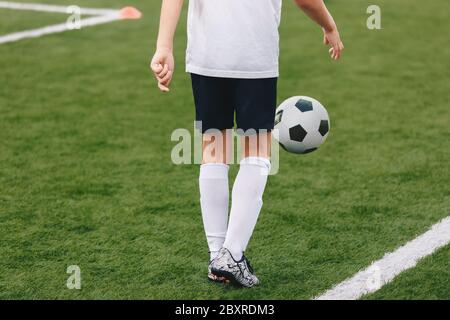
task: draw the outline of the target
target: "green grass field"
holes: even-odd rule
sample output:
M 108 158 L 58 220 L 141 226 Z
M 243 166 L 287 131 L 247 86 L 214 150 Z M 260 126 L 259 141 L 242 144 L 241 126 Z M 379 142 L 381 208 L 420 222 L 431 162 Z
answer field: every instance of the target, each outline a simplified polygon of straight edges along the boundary
M 62 23 L 66 21 L 67 16 L 55 13 L 41 12 L 37 13 L 33 11 L 20 11 L 16 10 L 4 9 L 0 8 L 0 36 L 10 33 L 23 31 L 24 30 L 38 28 L 46 26 L 52 24 Z
M 425 5 L 419 0 L 376 1 L 382 11 L 382 30 L 369 31 L 366 27 L 368 0 L 326 1 L 339 24 L 346 49 L 342 61 L 336 63 L 330 60 L 322 44 L 321 31 L 289 1 L 285 1 L 281 28 L 281 75 L 279 85 L 279 102 L 292 95 L 307 95 L 317 98 L 327 107 L 332 121 L 329 139 L 320 151 L 304 156 L 281 153 L 280 173 L 271 177 L 265 194 L 263 211 L 247 252 L 262 282 L 261 287 L 245 290 L 211 284 L 205 279 L 208 255 L 198 202 L 198 165 L 174 166 L 170 159 L 172 131 L 177 128 L 193 129 L 194 108 L 188 74 L 184 74 L 185 14 L 180 24 L 175 49 L 177 67 L 171 94 L 159 94 L 147 67 L 155 43 L 160 1 L 77 0 L 76 4 L 92 7 L 120 8 L 132 4 L 144 13 L 142 20 L 117 22 L 85 29 L 0 45 L 0 299 L 308 299 L 318 295 L 425 231 L 450 213 L 450 45 L 448 38 L 450 2 L 443 0 L 430 1 Z M 450 250 L 448 246 L 425 259 L 374 294 L 364 297 L 370 299 L 450 299 Z M 64 22 L 64 15 L 22 12 L 0 9 L 0 34 Z M 80 265 L 82 278 L 82 290 L 69 290 L 66 286 L 68 265 Z M 57 4 L 75 4 L 67 0 L 34 1 Z M 30 22 L 30 14 L 37 19 Z

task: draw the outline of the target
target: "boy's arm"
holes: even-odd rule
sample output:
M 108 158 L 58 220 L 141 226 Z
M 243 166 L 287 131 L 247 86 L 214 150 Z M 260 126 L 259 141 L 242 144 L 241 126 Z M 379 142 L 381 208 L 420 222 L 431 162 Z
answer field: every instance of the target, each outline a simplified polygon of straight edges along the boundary
M 324 3 L 323 0 L 294 0 L 297 4 L 310 18 L 316 22 L 323 28 L 324 34 L 324 45 L 331 45 L 330 51 L 331 57 L 336 60 L 341 56 L 342 51 L 344 47 L 342 42 L 335 22 Z
M 173 46 L 173 42 L 174 36 L 182 8 L 183 4 L 183 0 L 163 0 L 162 4 L 158 38 L 156 51 L 152 59 L 150 67 L 158 82 L 159 89 L 164 92 L 168 92 L 170 83 L 172 79 L 174 69 Z

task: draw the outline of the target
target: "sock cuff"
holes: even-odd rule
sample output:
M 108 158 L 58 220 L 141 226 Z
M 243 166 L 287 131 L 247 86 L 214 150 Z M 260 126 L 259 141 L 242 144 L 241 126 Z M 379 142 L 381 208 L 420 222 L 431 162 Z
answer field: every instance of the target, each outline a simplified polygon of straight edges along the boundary
M 202 164 L 200 167 L 200 179 L 227 179 L 228 177 L 229 165 L 222 163 L 205 163 L 207 164 Z
M 271 163 L 269 159 L 267 158 L 261 157 L 257 157 L 251 156 L 253 157 L 247 157 L 241 160 L 240 165 L 249 165 L 258 166 L 265 170 L 263 171 L 265 172 L 267 168 L 267 174 L 270 172 L 271 168 Z

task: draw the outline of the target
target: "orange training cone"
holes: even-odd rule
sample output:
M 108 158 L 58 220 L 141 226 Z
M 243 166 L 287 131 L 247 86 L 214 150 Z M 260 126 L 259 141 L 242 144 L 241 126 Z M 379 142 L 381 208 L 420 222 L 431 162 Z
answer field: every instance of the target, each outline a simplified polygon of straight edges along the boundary
M 138 10 L 136 8 L 132 7 L 128 6 L 130 7 L 125 7 L 120 10 L 120 14 L 122 19 L 139 19 L 142 17 L 142 13 Z

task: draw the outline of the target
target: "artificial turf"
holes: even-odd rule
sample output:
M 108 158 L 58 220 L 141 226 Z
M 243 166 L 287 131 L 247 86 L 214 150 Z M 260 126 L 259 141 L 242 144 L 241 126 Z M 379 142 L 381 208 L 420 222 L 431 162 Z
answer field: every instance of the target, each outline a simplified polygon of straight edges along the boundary
M 326 106 L 331 118 L 331 132 L 326 144 L 317 152 L 304 156 L 281 153 L 279 174 L 271 177 L 265 193 L 263 210 L 247 252 L 262 282 L 260 287 L 247 290 L 212 284 L 205 279 L 208 255 L 198 202 L 198 165 L 175 166 L 171 161 L 171 133 L 177 128 L 193 129 L 194 110 L 189 78 L 184 72 L 185 13 L 178 29 L 175 46 L 176 70 L 171 92 L 165 95 L 158 92 L 147 66 L 155 44 L 160 1 L 87 1 L 76 2 L 87 7 L 120 7 L 131 4 L 143 11 L 143 20 L 119 22 L 7 44 L 0 46 L 0 298 L 11 299 L 308 299 L 321 293 L 425 231 L 432 225 L 450 214 L 450 122 L 449 93 L 450 81 L 448 29 L 450 2 L 443 0 L 430 1 L 424 6 L 420 0 L 376 1 L 382 11 L 382 30 L 368 30 L 366 9 L 372 1 L 326 1 L 339 24 L 346 49 L 342 60 L 337 63 L 330 60 L 323 45 L 321 31 L 289 1 L 284 2 L 281 40 L 279 102 L 292 95 L 308 95 L 316 98 Z M 367 297 L 379 299 L 450 298 L 450 285 L 434 285 L 448 280 L 448 247 L 441 250 L 376 293 Z M 5 16 L 1 8 L 0 34 L 24 29 L 13 10 Z M 66 269 L 70 264 L 81 267 L 82 290 L 68 290 Z M 73 1 L 46 1 L 57 4 L 73 4 Z

